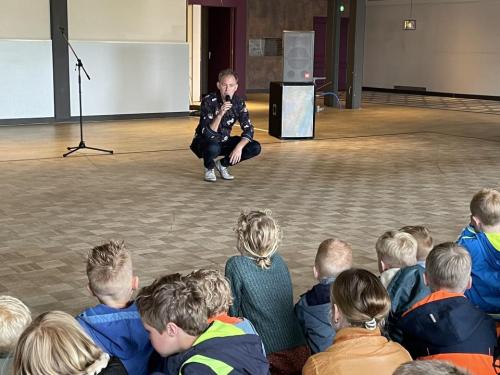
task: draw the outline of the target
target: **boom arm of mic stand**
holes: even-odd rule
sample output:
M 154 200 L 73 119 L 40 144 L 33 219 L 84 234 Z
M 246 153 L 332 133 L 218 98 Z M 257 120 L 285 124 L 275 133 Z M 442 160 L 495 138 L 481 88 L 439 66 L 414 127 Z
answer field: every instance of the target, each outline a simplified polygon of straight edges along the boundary
M 70 48 L 77 61 L 77 66 L 81 68 L 84 72 L 88 80 L 90 80 L 91 79 L 84 66 L 81 60 L 76 53 L 71 44 L 67 38 L 64 32 L 64 28 L 61 27 L 60 30 L 63 37 L 67 44 Z

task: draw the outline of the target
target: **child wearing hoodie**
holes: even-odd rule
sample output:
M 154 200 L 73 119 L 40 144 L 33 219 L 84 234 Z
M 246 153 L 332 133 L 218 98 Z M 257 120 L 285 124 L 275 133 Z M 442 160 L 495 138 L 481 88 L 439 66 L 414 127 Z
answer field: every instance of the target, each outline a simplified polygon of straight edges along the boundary
M 313 354 L 324 351 L 332 345 L 335 335 L 335 331 L 332 326 L 331 321 L 331 310 L 330 291 L 331 285 L 339 273 L 352 267 L 352 250 L 351 245 L 339 239 L 332 238 L 323 241 L 320 245 L 317 252 L 313 269 L 313 274 L 318 283 L 311 289 L 302 295 L 295 306 L 295 312 L 312 353 Z
M 129 374 L 140 375 L 147 375 L 149 358 L 153 350 L 135 303 L 132 298 L 133 293 L 138 287 L 139 282 L 138 277 L 133 275 L 131 255 L 125 247 L 124 242 L 111 241 L 89 251 L 87 261 L 88 290 L 99 300 L 100 304 L 85 310 L 76 318 L 86 332 L 103 351 L 120 359 L 126 368 Z

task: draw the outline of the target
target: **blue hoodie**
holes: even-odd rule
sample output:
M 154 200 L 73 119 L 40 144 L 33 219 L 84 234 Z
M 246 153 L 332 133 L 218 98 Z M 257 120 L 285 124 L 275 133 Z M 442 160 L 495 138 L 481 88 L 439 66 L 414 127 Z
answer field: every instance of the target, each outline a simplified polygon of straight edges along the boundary
M 500 234 L 493 234 L 480 232 L 476 233 L 472 227 L 468 226 L 462 232 L 457 243 L 467 249 L 470 254 L 472 261 L 472 288 L 466 291 L 465 296 L 476 306 L 487 313 L 500 314 Z
M 147 369 L 149 358 L 153 350 L 149 338 L 149 336 L 143 325 L 135 303 L 133 303 L 129 306 L 122 309 L 117 309 L 101 304 L 83 311 L 76 319 L 97 345 L 104 351 L 119 358 L 123 363 L 130 375 L 148 375 Z

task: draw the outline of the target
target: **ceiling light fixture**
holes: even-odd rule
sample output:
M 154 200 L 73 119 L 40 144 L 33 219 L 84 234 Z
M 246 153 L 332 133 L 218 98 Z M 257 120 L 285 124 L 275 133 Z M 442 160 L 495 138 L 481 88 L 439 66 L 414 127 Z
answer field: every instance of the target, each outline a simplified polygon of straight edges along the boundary
M 416 20 L 412 18 L 412 12 L 413 4 L 413 0 L 410 0 L 410 15 L 409 19 L 407 19 L 403 20 L 403 30 L 407 31 L 410 30 L 416 30 Z

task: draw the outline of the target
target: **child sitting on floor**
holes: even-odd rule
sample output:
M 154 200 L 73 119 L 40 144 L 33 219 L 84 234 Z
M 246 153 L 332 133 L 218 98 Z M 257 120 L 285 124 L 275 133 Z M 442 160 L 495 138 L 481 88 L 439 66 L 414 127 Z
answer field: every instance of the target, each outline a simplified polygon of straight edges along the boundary
M 403 344 L 410 353 L 414 359 L 430 359 L 445 360 L 451 362 L 457 366 L 465 368 L 473 374 L 493 375 L 493 353 L 496 342 L 495 322 L 485 313 L 472 305 L 468 299 L 464 297 L 464 293 L 471 285 L 471 258 L 464 248 L 456 244 L 450 242 L 437 245 L 429 254 L 426 263 L 425 278 L 433 293 L 411 307 L 401 318 L 399 324 L 403 332 Z
M 421 225 L 415 226 L 406 226 L 400 229 L 400 231 L 408 233 L 412 235 L 416 239 L 417 243 L 417 264 L 425 268 L 425 261 L 429 253 L 432 249 L 434 245 L 434 242 L 429 230 L 429 229 Z
M 402 333 L 397 323 L 400 317 L 408 308 L 421 299 L 431 293 L 423 278 L 424 268 L 416 264 L 416 257 L 418 244 L 416 239 L 411 234 L 400 231 L 388 231 L 379 238 L 376 244 L 376 248 L 381 281 L 386 288 L 391 300 L 391 308 L 385 327 L 390 338 L 395 341 L 401 342 L 402 338 Z
M 87 264 L 88 288 L 99 301 L 99 305 L 86 309 L 77 318 L 79 323 L 99 347 L 106 352 L 121 359 L 130 374 L 139 375 L 147 375 L 149 358 L 153 350 L 146 331 L 143 325 L 135 303 L 132 298 L 134 291 L 138 288 L 139 278 L 133 275 L 131 256 L 123 242 L 111 241 L 95 248 L 88 253 Z
M 339 273 L 352 267 L 352 250 L 351 245 L 343 241 L 336 239 L 327 239 L 320 244 L 315 259 L 315 263 L 313 269 L 314 276 L 318 282 L 313 288 L 301 296 L 298 302 L 295 306 L 295 312 L 312 353 L 314 354 L 325 350 L 332 345 L 335 335 L 335 331 L 332 327 L 331 320 L 330 287 Z
M 4 375 L 11 374 L 13 352 L 16 344 L 20 336 L 26 327 L 30 324 L 32 320 L 30 311 L 24 303 L 15 297 L 7 296 L 0 296 L 0 375 Z
M 244 317 L 251 321 L 262 338 L 269 360 L 272 373 L 299 374 L 310 353 L 293 310 L 293 295 L 292 284 L 288 268 L 282 257 L 276 253 L 281 237 L 281 231 L 270 210 L 242 213 L 239 218 L 236 230 L 237 238 L 237 248 L 241 255 L 231 257 L 226 263 L 225 274 L 230 283 L 233 296 L 233 303 L 229 310 L 231 316 Z
M 219 271 L 210 269 L 201 269 L 192 272 L 184 277 L 187 282 L 193 282 L 205 298 L 208 315 L 208 322 L 210 323 L 216 320 L 234 325 L 242 329 L 245 333 L 252 334 L 258 334 L 254 326 L 248 319 L 244 318 L 232 317 L 227 314 L 232 303 L 232 299 L 231 288 L 228 281 Z

